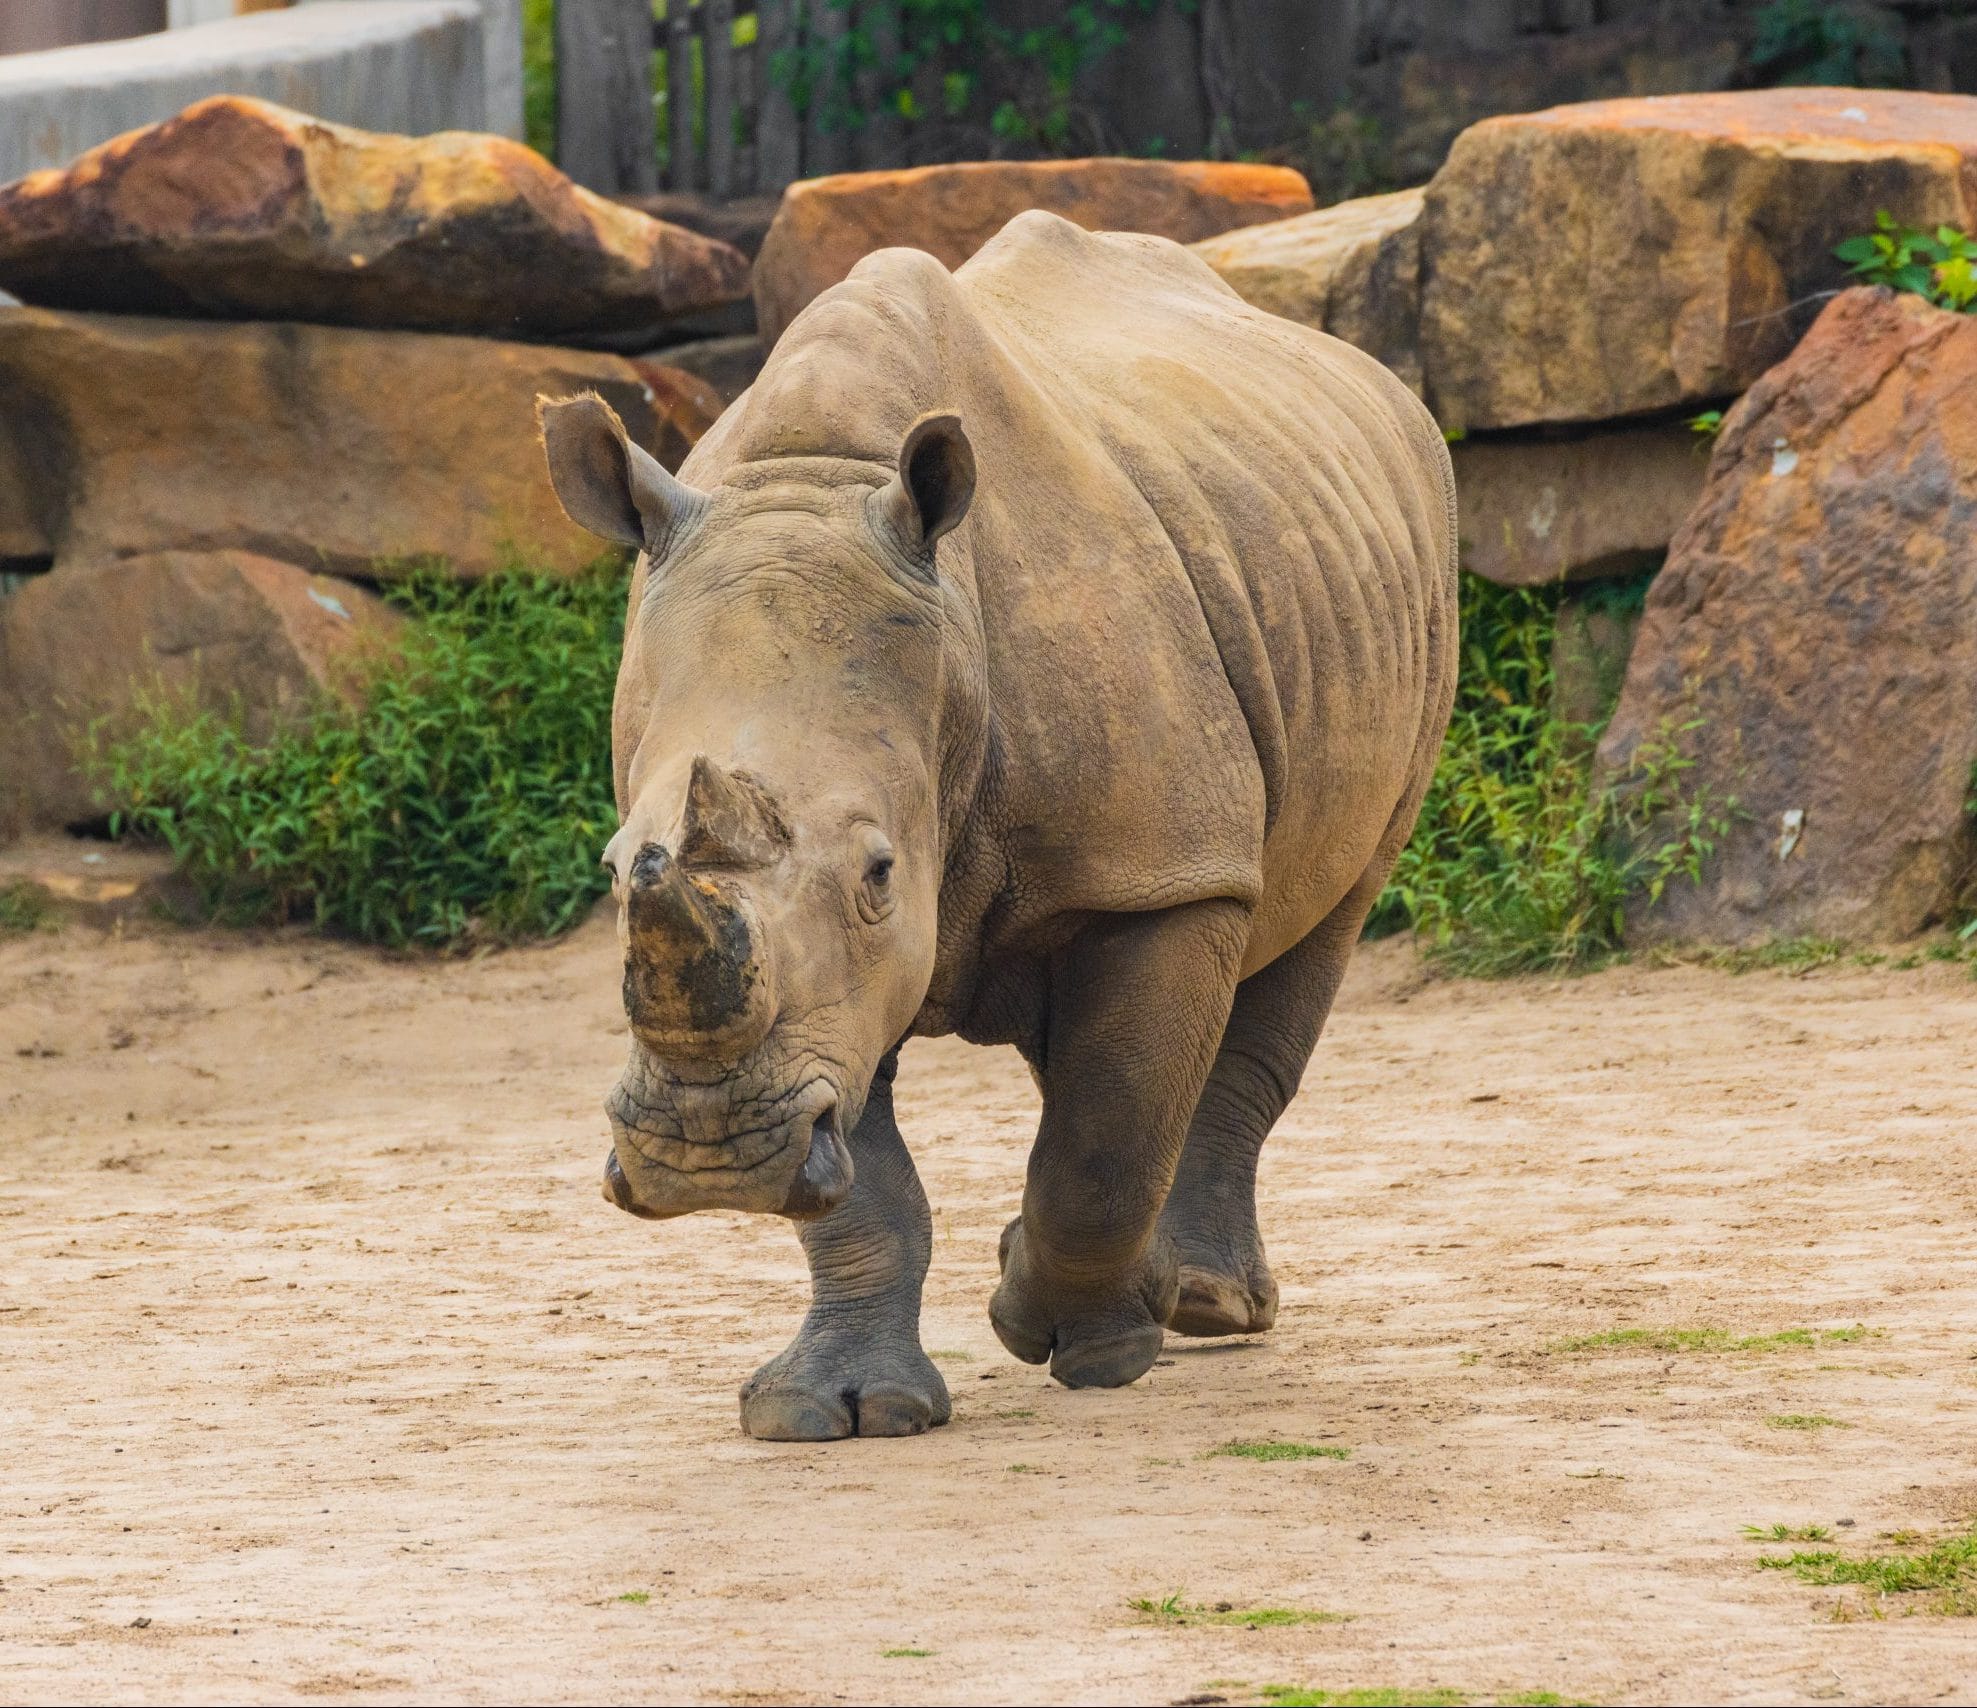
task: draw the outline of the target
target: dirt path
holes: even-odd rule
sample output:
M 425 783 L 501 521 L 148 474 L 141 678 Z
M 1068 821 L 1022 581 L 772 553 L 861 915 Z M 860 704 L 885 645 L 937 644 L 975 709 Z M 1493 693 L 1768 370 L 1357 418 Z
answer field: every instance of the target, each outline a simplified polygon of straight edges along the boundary
M 550 949 L 435 967 L 292 938 L 103 934 L 78 925 L 0 947 L 0 1699 L 202 1699 L 1254 1702 L 1265 1685 L 1604 1701 L 1924 1701 L 1977 1698 L 1977 1621 L 1931 1616 L 1836 1621 L 1844 1592 L 1758 1569 L 1745 1524 L 1821 1524 L 1858 1549 L 1901 1527 L 1930 1532 L 1977 1517 L 1977 994 L 1959 968 L 1746 976 L 1626 968 L 1574 983 L 1422 984 L 1397 949 L 1367 955 L 1265 1167 L 1265 1228 L 1284 1295 L 1281 1327 L 1257 1343 L 1180 1344 L 1133 1390 L 1070 1394 L 1002 1354 L 985 1319 L 997 1233 L 1017 1200 L 1034 1098 L 1012 1055 L 917 1044 L 901 1069 L 901 1112 L 938 1210 L 927 1338 L 955 1389 L 954 1424 L 918 1441 L 756 1445 L 736 1430 L 736 1384 L 792 1332 L 805 1292 L 789 1229 L 722 1215 L 649 1227 L 600 1202 L 601 1099 L 620 1055 L 609 931 Z M 1865 1337 L 1741 1351 L 1545 1350 L 1561 1340 L 1625 1327 L 1712 1326 L 1747 1335 L 1859 1325 Z M 1127 1602 L 1179 1590 L 1192 1602 L 1334 1611 L 1347 1621 L 1256 1629 L 1151 1622 Z M 1236 1437 L 1349 1448 L 1349 1456 L 1264 1464 L 1210 1453 Z

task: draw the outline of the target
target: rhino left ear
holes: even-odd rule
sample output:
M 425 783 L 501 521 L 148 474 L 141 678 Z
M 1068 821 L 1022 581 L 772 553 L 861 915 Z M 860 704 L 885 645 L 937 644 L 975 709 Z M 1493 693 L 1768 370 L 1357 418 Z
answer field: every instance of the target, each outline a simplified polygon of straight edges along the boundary
M 704 506 L 703 494 L 676 479 L 628 436 L 617 413 L 594 392 L 560 400 L 537 398 L 537 413 L 551 481 L 561 505 L 572 521 L 600 537 L 657 555 L 673 532 Z
M 966 517 L 976 487 L 976 465 L 973 451 L 958 414 L 936 410 L 918 417 L 903 439 L 896 476 L 874 496 L 880 511 L 911 556 L 931 555 L 934 543 Z

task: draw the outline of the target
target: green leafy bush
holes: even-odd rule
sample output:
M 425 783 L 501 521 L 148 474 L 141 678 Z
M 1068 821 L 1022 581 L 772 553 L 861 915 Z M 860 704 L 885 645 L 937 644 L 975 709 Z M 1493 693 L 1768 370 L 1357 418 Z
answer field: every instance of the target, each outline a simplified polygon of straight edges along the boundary
M 1833 253 L 1848 264 L 1850 273 L 1862 282 L 1920 295 L 1942 308 L 1961 313 L 1977 312 L 1977 239 L 1953 227 L 1941 226 L 1932 233 L 1901 225 L 1884 209 L 1876 213 L 1876 230 L 1841 242 Z
M 602 563 L 572 580 L 514 571 L 476 583 L 453 582 L 429 567 L 391 585 L 387 596 L 411 617 L 397 650 L 364 666 L 358 707 L 327 699 L 307 721 L 256 745 L 240 718 L 157 699 L 145 703 L 136 730 L 105 747 L 100 767 L 122 829 L 166 844 L 215 916 L 243 923 L 309 918 L 322 928 L 393 945 L 444 945 L 557 933 L 577 923 L 608 884 L 597 857 L 616 822 L 610 771 L 610 712 L 627 586 L 622 565 Z
M 1752 68 L 1774 83 L 1807 86 L 1896 86 L 1903 80 L 1904 50 L 1899 19 L 1876 7 L 1823 0 L 1773 0 L 1758 12 L 1749 61 Z
M 524 134 L 528 145 L 552 161 L 556 158 L 557 103 L 555 21 L 555 0 L 523 0 L 523 52 Z
M 1630 776 L 1596 787 L 1590 754 L 1599 729 L 1555 720 L 1550 710 L 1557 590 L 1503 588 L 1466 574 L 1462 582 L 1463 661 L 1450 729 L 1415 831 L 1374 913 L 1372 932 L 1413 929 L 1435 959 L 1455 971 L 1484 976 L 1586 966 L 1618 948 L 1627 908 L 1657 902 L 1669 881 L 1696 878 L 1735 805 L 1687 793 L 1679 740 L 1698 724 L 1670 729 L 1645 747 Z

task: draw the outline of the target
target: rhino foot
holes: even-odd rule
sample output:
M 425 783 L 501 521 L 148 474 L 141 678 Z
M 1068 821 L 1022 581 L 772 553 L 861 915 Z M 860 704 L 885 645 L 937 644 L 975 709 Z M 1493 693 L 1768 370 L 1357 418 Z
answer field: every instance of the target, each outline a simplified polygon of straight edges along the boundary
M 1278 1286 L 1259 1252 L 1254 1264 L 1232 1270 L 1219 1265 L 1210 1267 L 1183 1259 L 1179 1272 L 1179 1297 L 1166 1325 L 1176 1333 L 1197 1338 L 1262 1333 L 1274 1325 L 1278 1304 Z
M 1174 1308 L 1177 1286 L 1177 1260 L 1170 1242 L 1158 1237 L 1135 1271 L 1120 1277 L 1116 1286 L 1097 1291 L 1088 1284 L 1074 1288 L 1056 1284 L 1032 1254 L 1020 1216 L 1005 1229 L 1001 1244 L 1002 1279 L 990 1304 L 991 1323 L 1007 1350 L 1027 1363 L 1049 1363 L 1052 1377 L 1069 1387 L 1116 1387 L 1130 1384 L 1152 1366 L 1164 1342 L 1163 1323 Z
M 747 1434 L 761 1440 L 818 1441 L 851 1437 L 916 1435 L 950 1420 L 951 1405 L 943 1377 L 916 1342 L 849 1323 L 813 1330 L 808 1323 L 790 1347 L 756 1372 L 740 1390 L 741 1425 Z

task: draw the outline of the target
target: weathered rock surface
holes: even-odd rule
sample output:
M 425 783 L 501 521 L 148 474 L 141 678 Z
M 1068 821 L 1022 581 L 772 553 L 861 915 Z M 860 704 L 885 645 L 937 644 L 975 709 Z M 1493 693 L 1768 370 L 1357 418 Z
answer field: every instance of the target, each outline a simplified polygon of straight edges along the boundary
M 1102 158 L 1065 161 L 968 163 L 831 176 L 798 182 L 787 189 L 755 263 L 754 290 L 760 334 L 771 346 L 803 306 L 847 276 L 860 258 L 879 249 L 899 245 L 922 248 L 951 268 L 960 265 L 1017 214 L 1033 207 L 1048 210 L 1090 230 L 1149 231 L 1187 244 L 1242 226 L 1277 220 L 1310 210 L 1312 197 L 1302 176 L 1284 167 L 1233 163 Z
M 92 722 L 100 719 L 103 738 L 114 739 L 139 693 L 163 694 L 213 708 L 239 703 L 256 737 L 350 680 L 347 667 L 368 648 L 388 643 L 397 616 L 373 595 L 350 583 L 246 552 L 172 553 L 87 565 L 69 565 L 37 578 L 0 602 L 0 829 L 53 828 L 91 818 L 106 808 L 79 761 Z
M 1832 246 L 1871 225 L 1877 207 L 1918 225 L 1971 224 L 1977 211 L 1977 98 L 1861 89 L 1783 89 L 1605 101 L 1483 121 L 1463 134 L 1428 189 L 1422 223 L 1422 354 L 1430 403 L 1445 426 L 1478 429 L 1615 418 L 1738 393 L 1787 353 L 1811 315 L 1802 300 L 1841 281 Z
M 657 360 L 686 371 L 706 381 L 718 394 L 725 408 L 753 384 L 768 354 L 761 340 L 753 334 L 706 339 L 667 347 L 641 359 Z
M 1855 289 L 1834 300 L 1790 359 L 1759 381 L 1732 412 L 1712 457 L 1706 492 L 1650 591 L 1619 707 L 1599 752 L 1611 774 L 1686 721 L 1703 720 L 1679 745 L 1696 762 L 1684 785 L 1718 802 L 1735 795 L 1745 816 L 1723 841 L 1699 889 L 1678 884 L 1638 923 L 1640 935 L 1738 942 L 1806 934 L 1858 939 L 1900 938 L 1945 915 L 1969 876 L 1974 844 L 1965 806 L 1977 753 L 1977 318 L 1947 314 L 1914 297 Z
M 629 364 L 647 388 L 655 425 L 650 451 L 670 471 L 674 471 L 722 413 L 727 401 L 709 381 L 683 368 L 652 358 L 631 358 Z
M 1245 227 L 1193 244 L 1194 251 L 1249 303 L 1265 311 L 1331 333 L 1376 357 L 1420 393 L 1422 381 L 1418 342 L 1421 189 L 1357 199 L 1293 218 Z
M 294 320 L 544 338 L 587 336 L 643 328 L 744 298 L 748 263 L 728 245 L 650 218 L 579 188 L 533 151 L 504 138 L 461 132 L 415 137 L 380 135 L 335 125 L 257 100 L 221 95 L 195 104 L 171 120 L 102 144 L 67 167 L 31 174 L 0 191 L 0 284 L 27 301 L 50 306 L 135 313 Z
M 1500 584 L 1526 586 L 1623 574 L 1650 564 L 1665 551 L 1703 491 L 1708 465 L 1705 445 L 1680 421 L 1619 426 L 1566 437 L 1466 438 L 1452 445 L 1464 568 Z
M 84 562 L 171 549 L 247 549 L 341 573 L 366 573 L 379 558 L 441 555 L 465 575 L 484 574 L 516 556 L 548 569 L 573 570 L 596 557 L 596 541 L 567 521 L 550 488 L 534 429 L 534 398 L 596 389 L 620 412 L 637 441 L 656 451 L 660 434 L 645 383 L 630 363 L 612 355 L 469 338 L 268 323 L 221 325 L 19 308 L 0 311 L 0 417 L 36 425 L 21 441 L 28 497 L 58 559 Z

